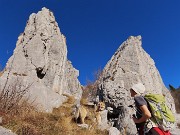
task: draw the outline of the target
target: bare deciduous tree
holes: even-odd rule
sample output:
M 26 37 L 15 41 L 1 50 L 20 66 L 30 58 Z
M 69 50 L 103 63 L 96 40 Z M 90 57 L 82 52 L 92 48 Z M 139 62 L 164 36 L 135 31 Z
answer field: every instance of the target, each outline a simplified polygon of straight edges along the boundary
M 85 98 L 89 98 L 87 99 L 92 100 L 96 98 L 97 94 L 98 85 L 98 81 L 100 78 L 102 74 L 102 70 L 99 68 L 98 70 L 93 73 L 94 79 L 93 81 L 87 80 L 87 84 L 84 88 L 83 90 L 83 94 L 82 97 Z
M 25 86 L 21 83 L 21 82 L 17 77 L 17 81 L 16 79 L 13 84 L 6 85 L 6 87 L 4 87 L 0 93 L 0 112 L 9 113 L 11 112 L 12 113 L 18 109 L 20 104 L 20 103 L 32 84 Z
M 3 83 L 1 83 L 0 88 L 0 112 L 3 113 L 7 113 L 5 114 L 12 113 L 13 113 L 17 111 L 19 107 L 20 103 L 32 84 L 24 85 L 22 83 L 22 79 L 21 81 L 18 77 L 12 82 L 14 83 L 9 83 L 10 75 L 12 68 L 13 63 L 12 65 L 11 63 L 11 65 L 8 72 L 6 81 Z M 12 64 L 14 60 L 14 58 L 13 57 Z M 2 71 L 1 72 L 3 75 Z

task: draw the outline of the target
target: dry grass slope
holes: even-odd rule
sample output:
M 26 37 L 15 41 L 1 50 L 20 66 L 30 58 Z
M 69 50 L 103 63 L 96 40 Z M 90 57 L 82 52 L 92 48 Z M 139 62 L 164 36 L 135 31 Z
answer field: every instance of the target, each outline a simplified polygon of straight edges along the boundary
M 95 108 L 86 106 L 84 105 L 88 102 L 87 101 L 85 97 L 82 98 L 81 103 L 88 111 L 88 115 L 87 120 L 86 118 L 84 122 L 88 124 L 90 128 L 86 129 L 86 128 L 79 127 L 73 118 L 73 111 L 75 100 L 73 96 L 64 95 L 68 97 L 68 99 L 62 106 L 58 108 L 54 108 L 52 113 L 49 113 L 39 112 L 35 109 L 34 104 L 29 104 L 27 99 L 23 99 L 24 95 L 28 90 L 28 88 L 32 85 L 30 85 L 26 88 L 22 89 L 21 81 L 17 80 L 15 84 L 11 86 L 7 86 L 5 89 L 3 88 L 0 93 L 0 117 L 4 118 L 3 119 L 1 126 L 5 126 L 3 127 L 10 129 L 15 133 L 18 135 L 106 135 L 109 133 L 106 131 L 102 131 L 98 129 L 97 128 L 96 122 L 94 120 L 95 118 L 94 109 Z M 3 73 L 3 71 L 0 71 L 0 77 Z M 88 93 L 86 96 L 89 95 Z
M 64 103 L 61 107 L 54 109 L 52 113 L 45 113 L 36 111 L 36 109 L 32 106 L 27 103 L 22 104 L 22 106 L 20 110 L 15 115 L 3 114 L 4 122 L 3 120 L 2 126 L 12 130 L 14 132 L 19 135 L 108 135 L 107 131 L 101 131 L 96 128 L 96 125 L 93 120 L 93 108 L 87 108 L 91 115 L 84 122 L 92 126 L 90 127 L 92 128 L 86 129 L 76 126 L 78 125 L 74 122 L 72 113 L 72 109 L 74 105 L 74 97 L 69 96 L 67 102 Z

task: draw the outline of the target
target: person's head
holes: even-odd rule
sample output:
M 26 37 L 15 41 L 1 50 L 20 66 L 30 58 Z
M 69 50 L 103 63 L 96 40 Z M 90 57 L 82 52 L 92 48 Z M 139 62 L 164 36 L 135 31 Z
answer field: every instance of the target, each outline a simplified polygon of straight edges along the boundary
M 131 87 L 130 92 L 131 93 L 131 97 L 133 97 L 138 94 L 138 95 L 142 95 L 145 91 L 145 87 L 142 83 L 138 83 L 136 84 L 135 84 Z

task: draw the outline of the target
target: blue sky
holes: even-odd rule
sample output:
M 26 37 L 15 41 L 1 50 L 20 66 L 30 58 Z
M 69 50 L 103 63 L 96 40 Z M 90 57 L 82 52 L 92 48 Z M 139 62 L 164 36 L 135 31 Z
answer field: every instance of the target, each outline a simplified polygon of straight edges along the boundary
M 93 80 L 93 75 L 99 68 L 103 69 L 105 65 L 118 48 L 122 42 L 126 40 L 129 36 L 133 35 L 135 36 L 142 35 L 143 47 L 148 54 L 153 58 L 164 82 L 167 87 L 170 83 L 175 87 L 180 87 L 180 17 L 180 0 L 174 0 L 171 1 L 167 0 L 0 0 L 0 64 L 4 67 L 8 59 L 12 54 L 19 34 L 24 31 L 25 26 L 29 16 L 32 12 L 37 13 L 42 7 L 46 7 L 53 11 L 62 33 L 66 36 L 67 40 L 68 54 L 68 59 L 72 61 L 73 66 L 80 71 L 79 81 L 84 85 L 87 80 Z

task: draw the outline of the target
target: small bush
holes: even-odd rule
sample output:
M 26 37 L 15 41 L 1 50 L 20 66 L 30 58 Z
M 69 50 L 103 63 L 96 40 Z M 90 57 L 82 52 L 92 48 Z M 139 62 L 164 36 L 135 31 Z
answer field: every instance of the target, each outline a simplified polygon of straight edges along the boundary
M 0 78 L 3 74 L 5 69 L 3 70 L 2 66 L 0 64 Z
M 87 85 L 83 87 L 83 89 L 82 98 L 89 100 L 87 101 L 91 101 L 95 99 L 96 99 L 98 87 L 98 81 L 101 77 L 102 75 L 102 71 L 103 70 L 99 69 L 98 70 L 94 72 L 94 80 L 93 81 L 87 80 Z
M 18 80 L 14 81 L 14 84 L 11 84 L 7 86 L 7 81 L 4 87 L 0 86 L 2 89 L 0 91 L 0 112 L 7 113 L 5 114 L 10 114 L 14 115 L 14 113 L 16 113 L 21 109 L 19 108 L 23 105 L 23 99 L 23 98 L 28 91 L 30 86 L 32 85 L 27 85 L 29 86 L 25 87 L 20 83 L 22 82 L 17 79 Z M 21 106 L 20 104 L 21 104 L 22 104 Z
M 0 78 L 2 76 L 3 72 L 0 72 Z
M 176 90 L 172 85 L 169 85 L 170 91 L 175 103 L 176 112 L 179 113 L 180 113 L 180 92 L 177 88 Z

